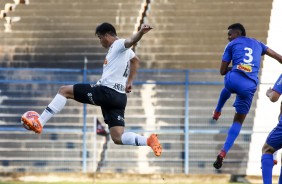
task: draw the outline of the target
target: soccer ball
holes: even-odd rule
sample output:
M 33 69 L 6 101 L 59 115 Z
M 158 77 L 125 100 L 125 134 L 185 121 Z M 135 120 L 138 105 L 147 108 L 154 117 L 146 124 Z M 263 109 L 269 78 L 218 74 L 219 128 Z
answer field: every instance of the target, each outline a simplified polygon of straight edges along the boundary
M 27 118 L 33 121 L 33 120 L 38 119 L 40 115 L 35 111 L 28 111 L 24 113 L 21 118 L 21 123 L 24 128 L 28 130 L 30 130 L 30 128 L 26 125 L 24 124 L 22 118 L 23 120 L 23 117 Z

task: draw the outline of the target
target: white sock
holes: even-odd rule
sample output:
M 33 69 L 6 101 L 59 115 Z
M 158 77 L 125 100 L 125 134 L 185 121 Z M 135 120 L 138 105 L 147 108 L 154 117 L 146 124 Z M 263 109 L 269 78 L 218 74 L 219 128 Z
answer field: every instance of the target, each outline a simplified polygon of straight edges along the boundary
M 64 107 L 66 103 L 67 100 L 68 99 L 60 94 L 57 94 L 51 102 L 47 107 L 42 113 L 39 118 L 39 120 L 42 126 L 43 127 L 50 118 L 57 113 L 61 111 Z
M 121 142 L 122 140 L 123 145 L 127 145 L 140 146 L 146 146 L 147 144 L 147 138 L 144 136 L 142 136 L 132 132 L 127 132 L 123 133 L 121 137 Z
M 275 151 L 273 154 L 273 159 L 276 160 L 277 160 L 277 152 L 279 151 Z

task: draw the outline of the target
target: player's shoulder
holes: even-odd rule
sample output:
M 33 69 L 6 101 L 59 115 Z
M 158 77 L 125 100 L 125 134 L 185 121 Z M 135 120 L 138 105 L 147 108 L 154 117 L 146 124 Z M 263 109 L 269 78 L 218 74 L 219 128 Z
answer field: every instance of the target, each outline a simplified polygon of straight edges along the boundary
M 110 48 L 111 49 L 115 50 L 116 51 L 122 51 L 126 50 L 124 42 L 125 42 L 125 39 L 118 39 L 116 40 L 115 40 Z
M 262 45 L 266 45 L 264 43 L 259 40 L 258 40 L 255 38 L 242 36 L 242 37 L 239 38 L 241 39 L 236 39 L 237 42 L 242 42 L 243 44 L 247 44 L 247 45 L 251 44 L 254 45 L 252 44 L 258 45 L 256 44 Z
M 246 37 L 244 38 L 250 42 L 263 43 L 261 41 L 255 38 L 250 37 Z
M 125 40 L 126 39 L 118 39 L 114 41 L 113 44 L 113 45 L 117 45 L 124 44 Z

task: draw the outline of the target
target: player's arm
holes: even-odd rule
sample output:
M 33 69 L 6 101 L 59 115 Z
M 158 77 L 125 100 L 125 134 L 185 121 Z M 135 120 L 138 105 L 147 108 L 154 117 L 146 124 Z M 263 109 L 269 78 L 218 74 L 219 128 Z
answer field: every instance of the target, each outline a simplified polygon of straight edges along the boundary
M 233 67 L 228 67 L 230 63 L 231 62 L 227 62 L 223 61 L 222 60 L 220 70 L 220 74 L 223 75 L 227 74 L 232 68 Z
M 140 61 L 138 57 L 136 56 L 134 57 L 130 60 L 130 72 L 127 80 L 126 87 L 126 92 L 129 93 L 131 92 L 132 88 L 132 84 L 135 77 L 137 73 L 137 71 L 139 67 L 139 61 Z
M 282 56 L 271 49 L 269 48 L 268 47 L 265 54 L 275 59 L 280 63 L 282 64 Z
M 275 102 L 279 99 L 280 95 L 279 93 L 274 90 L 273 91 L 270 87 L 266 92 L 266 96 L 269 98 L 271 102 Z
M 125 47 L 125 48 L 129 48 L 135 44 L 141 39 L 143 35 L 150 31 L 153 28 L 148 25 L 145 25 L 145 24 L 141 26 L 140 30 L 129 38 L 126 39 L 124 43 Z

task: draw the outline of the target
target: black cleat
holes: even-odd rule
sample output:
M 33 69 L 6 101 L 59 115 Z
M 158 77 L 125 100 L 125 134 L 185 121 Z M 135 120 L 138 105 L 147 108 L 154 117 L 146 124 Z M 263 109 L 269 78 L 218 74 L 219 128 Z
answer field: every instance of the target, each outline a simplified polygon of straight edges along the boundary
M 220 169 L 222 167 L 223 161 L 226 155 L 226 152 L 225 151 L 221 151 L 220 154 L 217 155 L 217 159 L 216 160 L 213 164 L 214 168 L 216 169 Z
M 216 160 L 213 164 L 214 168 L 219 169 L 222 167 L 223 162 L 224 158 L 220 155 L 218 155 Z

